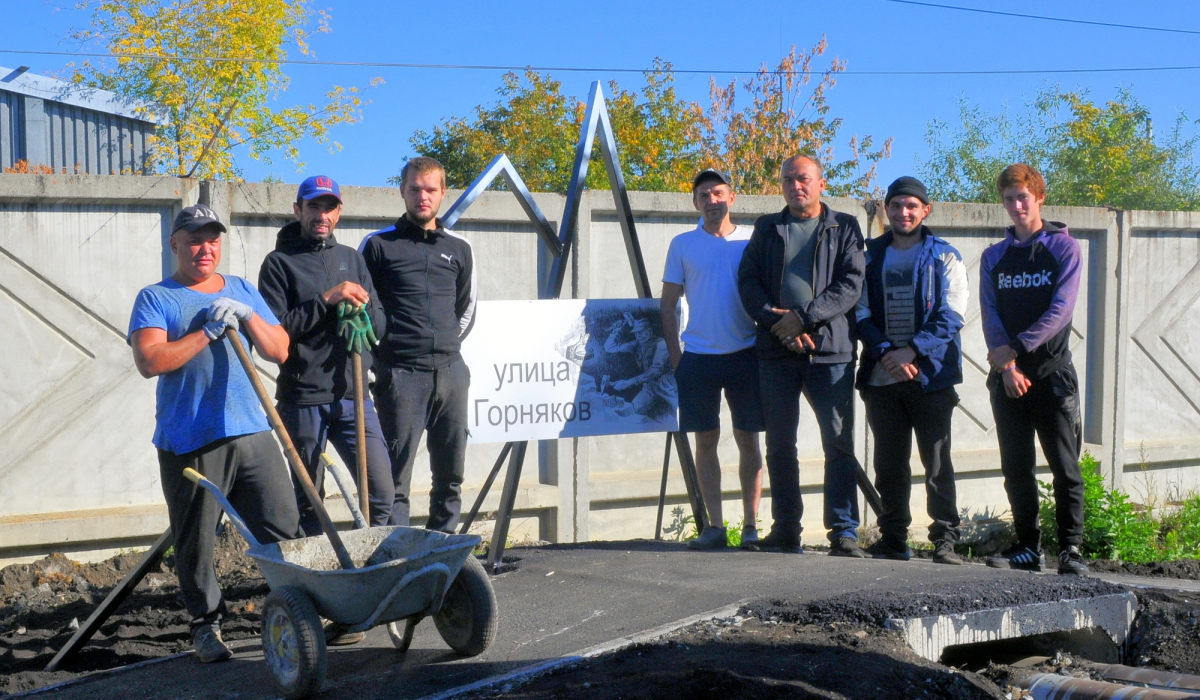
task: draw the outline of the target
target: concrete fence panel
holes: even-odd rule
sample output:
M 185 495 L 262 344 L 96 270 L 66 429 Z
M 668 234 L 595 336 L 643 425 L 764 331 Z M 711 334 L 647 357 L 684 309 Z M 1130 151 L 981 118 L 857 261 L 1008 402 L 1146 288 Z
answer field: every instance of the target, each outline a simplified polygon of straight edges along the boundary
M 144 543 L 166 527 L 153 447 L 154 383 L 137 375 L 124 336 L 136 291 L 170 273 L 169 222 L 181 207 L 200 201 L 214 208 L 230 226 L 220 270 L 254 281 L 280 227 L 292 220 L 293 185 L 185 181 L 162 177 L 0 175 L 0 324 L 6 331 L 0 368 L 0 560 L 32 556 L 55 550 L 83 552 Z M 1200 214 L 1047 208 L 1045 216 L 1068 223 L 1087 260 L 1075 317 L 1073 350 L 1083 393 L 1085 441 L 1114 485 L 1165 499 L 1200 486 L 1200 451 L 1194 440 L 1200 418 Z M 566 541 L 651 536 L 666 438 L 656 434 L 546 441 L 530 451 L 518 496 L 516 536 Z M 965 378 L 953 427 L 960 505 L 974 512 L 1007 510 L 985 378 L 987 357 L 979 321 L 978 260 L 984 248 L 999 239 L 1009 220 L 1000 205 L 936 204 L 928 225 L 959 249 L 967 266 L 972 295 L 963 336 Z M 485 192 L 455 227 L 474 247 L 481 299 L 533 299 L 547 258 L 517 201 L 507 192 Z M 611 193 L 600 191 L 585 194 L 563 296 L 581 298 L 631 297 L 635 288 Z M 698 216 L 687 193 L 630 193 L 651 288 L 658 293 L 669 240 L 697 224 Z M 337 240 L 356 247 L 366 234 L 392 224 L 405 207 L 397 189 L 346 187 Z M 798 433 L 807 540 L 821 540 L 822 457 L 815 420 L 805 405 Z M 727 430 L 720 447 L 728 521 L 740 521 L 736 448 Z M 473 501 L 501 446 L 481 444 L 469 450 L 464 503 Z M 780 197 L 742 196 L 735 202 L 735 220 L 742 225 L 783 206 Z M 868 237 L 881 234 L 876 204 L 834 199 L 830 206 L 856 215 Z M 427 508 L 428 462 L 423 449 L 414 471 L 414 514 L 419 520 Z M 873 444 L 858 405 L 856 450 L 869 471 Z M 537 194 L 538 203 L 556 228 L 565 202 L 559 194 Z M 674 454 L 668 488 L 670 508 L 687 503 Z M 329 496 L 335 519 L 349 520 L 339 497 Z M 498 505 L 499 484 L 484 505 L 485 514 Z M 924 512 L 923 492 L 913 491 L 914 513 Z M 759 515 L 769 525 L 769 491 Z M 275 366 L 259 362 L 269 377 Z

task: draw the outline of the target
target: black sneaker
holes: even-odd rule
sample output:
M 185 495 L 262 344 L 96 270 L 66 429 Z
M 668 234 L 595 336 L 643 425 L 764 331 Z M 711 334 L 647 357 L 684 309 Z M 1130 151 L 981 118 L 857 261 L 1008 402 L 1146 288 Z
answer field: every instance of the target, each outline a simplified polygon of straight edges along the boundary
M 1017 544 L 1001 554 L 989 557 L 986 562 L 989 567 L 1033 571 L 1042 571 L 1045 565 L 1045 559 L 1043 554 L 1025 545 Z
M 952 565 L 962 565 L 965 561 L 955 552 L 953 540 L 936 540 L 932 558 L 933 563 Z
M 867 558 L 869 555 L 860 549 L 855 538 L 851 537 L 840 537 L 831 543 L 829 554 L 831 556 L 857 558 Z
M 1085 575 L 1089 573 L 1089 569 L 1084 563 L 1082 555 L 1078 547 L 1073 545 L 1065 548 L 1059 553 L 1059 565 L 1058 570 L 1059 574 L 1076 575 Z
M 911 559 L 913 555 L 911 548 L 905 543 L 899 544 L 882 539 L 862 550 L 873 558 L 878 559 L 885 559 L 901 561 L 907 561 Z
M 787 536 L 773 530 L 769 534 L 762 538 L 752 542 L 743 542 L 740 548 L 750 551 L 768 551 L 798 554 L 802 553 L 799 536 Z
M 229 659 L 234 653 L 224 644 L 217 623 L 202 625 L 193 629 L 192 634 L 195 653 L 202 663 L 208 663 L 221 661 Z
M 705 528 L 698 537 L 689 541 L 686 547 L 691 550 L 709 550 L 728 547 L 727 531 L 725 527 L 721 527 L 710 526 Z

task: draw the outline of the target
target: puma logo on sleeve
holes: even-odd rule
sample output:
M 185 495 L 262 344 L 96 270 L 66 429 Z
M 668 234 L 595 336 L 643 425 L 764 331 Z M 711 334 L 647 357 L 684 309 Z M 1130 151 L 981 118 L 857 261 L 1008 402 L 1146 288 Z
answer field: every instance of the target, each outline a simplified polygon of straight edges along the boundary
M 453 255 L 447 255 L 443 253 L 444 254 L 440 254 L 440 257 L 444 258 L 447 262 L 452 264 L 453 260 L 452 261 Z

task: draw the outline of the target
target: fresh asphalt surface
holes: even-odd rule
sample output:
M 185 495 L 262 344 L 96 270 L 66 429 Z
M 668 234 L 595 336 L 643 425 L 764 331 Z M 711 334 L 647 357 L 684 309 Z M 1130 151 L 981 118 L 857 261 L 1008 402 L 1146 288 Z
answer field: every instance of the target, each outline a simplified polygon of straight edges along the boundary
M 463 659 L 450 652 L 428 619 L 421 624 L 408 654 L 398 654 L 383 627 L 372 629 L 364 642 L 350 647 L 330 648 L 328 677 L 319 698 L 418 698 L 594 646 L 748 599 L 771 597 L 810 601 L 854 591 L 886 590 L 919 592 L 932 582 L 953 583 L 1030 574 L 990 569 L 979 565 L 947 566 L 924 561 L 899 562 L 837 558 L 814 552 L 794 555 L 726 551 L 703 553 L 686 551 L 681 544 L 643 541 L 512 549 L 507 553 L 520 558 L 515 569 L 492 579 L 500 610 L 500 629 L 494 644 L 479 657 Z M 122 700 L 129 698 L 225 698 L 247 700 L 276 697 L 257 641 L 241 647 L 232 661 L 204 666 L 189 655 L 49 690 L 34 697 L 61 699 Z

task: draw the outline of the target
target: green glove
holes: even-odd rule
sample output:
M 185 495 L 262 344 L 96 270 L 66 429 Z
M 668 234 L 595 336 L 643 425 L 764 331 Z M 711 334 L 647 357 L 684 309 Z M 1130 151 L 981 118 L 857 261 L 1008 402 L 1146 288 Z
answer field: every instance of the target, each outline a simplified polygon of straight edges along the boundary
M 346 348 L 348 353 L 354 353 L 363 354 L 378 344 L 366 305 L 356 306 L 349 302 L 343 301 L 338 306 L 338 324 L 337 329 L 338 335 L 346 340 Z

